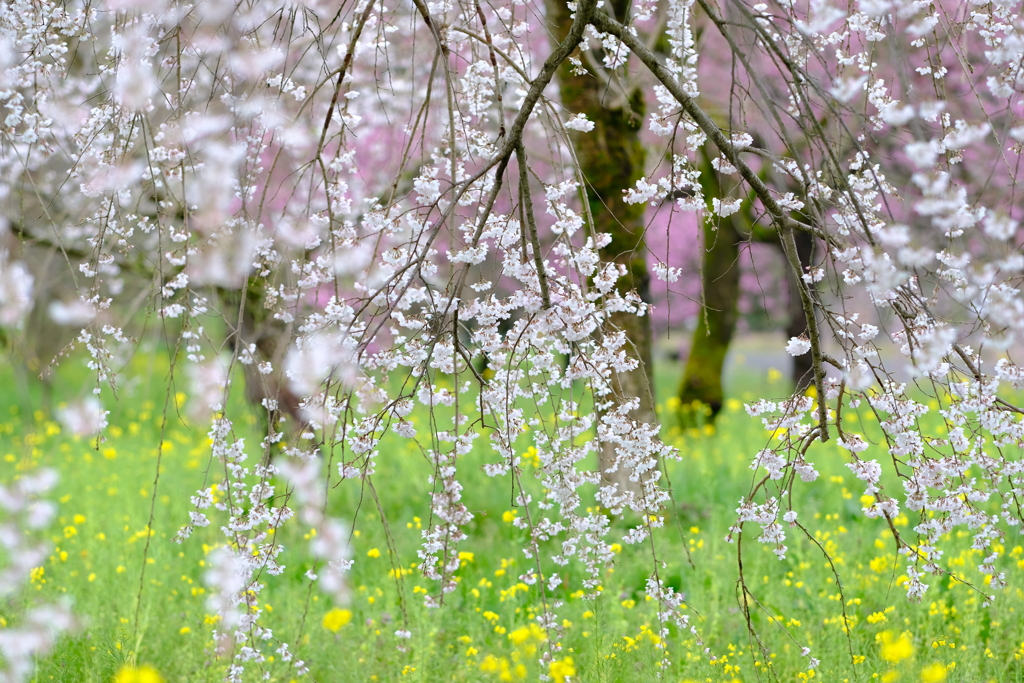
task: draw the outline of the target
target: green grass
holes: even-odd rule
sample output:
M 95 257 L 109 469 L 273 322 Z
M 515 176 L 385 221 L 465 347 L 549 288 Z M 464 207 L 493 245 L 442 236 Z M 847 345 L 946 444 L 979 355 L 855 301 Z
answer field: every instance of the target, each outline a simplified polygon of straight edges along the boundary
M 107 443 L 99 445 L 63 434 L 47 413 L 30 411 L 35 395 L 22 392 L 0 396 L 0 482 L 41 466 L 57 468 L 62 478 L 51 498 L 59 503 L 59 517 L 47 533 L 54 548 L 41 576 L 20 598 L 0 604 L 0 614 L 13 624 L 27 602 L 66 596 L 81 621 L 79 629 L 38 665 L 37 681 L 111 681 L 127 666 L 151 665 L 168 681 L 220 681 L 228 662 L 215 656 L 211 634 L 217 623 L 207 610 L 204 580 L 208 552 L 224 539 L 213 524 L 179 546 L 169 540 L 188 517 L 190 494 L 217 481 L 203 426 L 188 424 L 172 406 L 164 411 L 167 360 L 153 355 L 136 357 L 111 420 Z M 512 512 L 509 480 L 484 477 L 479 466 L 490 458 L 485 439 L 459 465 L 467 503 L 475 517 L 459 550 L 471 554 L 458 573 L 460 584 L 441 611 L 424 608 L 421 592 L 434 589 L 415 569 L 421 527 L 428 522 L 428 464 L 414 443 L 390 437 L 382 443 L 374 483 L 380 505 L 354 480 L 331 491 L 330 514 L 355 521 L 354 556 L 350 622 L 323 620 L 335 606 L 307 583 L 309 529 L 292 520 L 282 529 L 284 575 L 267 578 L 261 620 L 295 647 L 316 681 L 468 681 L 539 680 L 538 649 L 547 645 L 527 628 L 542 607 L 540 592 L 516 577 L 529 568 L 521 551 L 527 534 L 507 522 Z M 750 619 L 779 681 L 1021 681 L 1024 549 L 1008 545 L 1001 560 L 1010 585 L 990 608 L 983 608 L 977 593 L 950 577 L 929 577 L 932 587 L 922 604 L 907 603 L 902 586 L 904 571 L 885 522 L 862 517 L 859 485 L 844 466 L 846 453 L 828 443 L 808 453 L 823 475 L 814 485 L 797 484 L 794 505 L 817 544 L 790 531 L 788 558 L 780 562 L 749 527 L 742 545 L 745 580 L 756 601 Z M 752 386 L 783 394 L 782 382 L 750 377 L 712 429 L 682 433 L 668 426 L 665 437 L 679 446 L 683 460 L 668 467 L 675 500 L 654 548 L 624 546 L 604 575 L 600 600 L 580 598 L 578 569 L 562 569 L 569 585 L 550 594 L 564 623 L 559 660 L 570 656 L 579 681 L 656 681 L 661 654 L 649 632 L 657 629 L 655 603 L 645 599 L 644 584 L 655 565 L 664 580 L 685 594 L 691 619 L 718 662 L 711 663 L 691 634 L 673 629 L 667 643 L 671 666 L 666 681 L 753 681 L 772 676 L 752 662 L 751 649 L 757 650 L 738 601 L 737 545 L 724 542 L 739 500 L 752 486 L 749 460 L 771 437 L 743 412 L 738 399 L 752 398 Z M 980 556 L 965 535 L 952 539 L 943 566 L 977 584 Z M 839 588 L 821 548 L 827 550 L 840 574 L 850 628 L 844 629 Z M 273 682 L 295 679 L 288 665 L 276 660 L 265 665 Z M 808 672 L 802 646 L 822 661 L 820 671 Z M 80 379 L 71 375 L 54 386 L 58 397 Z M 909 536 L 915 521 L 903 515 L 896 523 Z M 862 409 L 862 432 L 878 432 Z M 615 522 L 612 541 L 627 531 L 626 522 Z M 398 642 L 394 630 L 407 627 L 414 636 Z M 533 465 L 524 457 L 525 480 L 532 479 Z M 255 417 L 239 429 L 255 430 Z M 260 441 L 253 430 L 246 443 Z

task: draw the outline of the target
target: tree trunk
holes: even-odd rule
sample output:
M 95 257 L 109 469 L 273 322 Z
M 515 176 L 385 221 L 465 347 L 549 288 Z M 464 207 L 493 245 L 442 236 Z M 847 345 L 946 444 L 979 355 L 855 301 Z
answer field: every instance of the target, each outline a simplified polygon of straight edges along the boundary
M 644 107 L 641 93 L 637 89 L 626 98 L 618 88 L 605 86 L 592 74 L 577 75 L 573 73 L 571 64 L 566 60 L 557 71 L 562 103 L 570 113 L 584 113 L 596 126 L 591 132 L 574 134 L 574 145 L 583 175 L 586 181 L 586 196 L 596 231 L 609 234 L 613 239 L 601 252 L 604 261 L 622 263 L 628 273 L 617 282 L 620 293 L 635 291 L 643 300 L 649 301 L 650 286 L 643 235 L 645 208 L 643 204 L 626 204 L 623 199 L 625 190 L 633 186 L 643 174 L 645 151 L 638 134 L 643 123 Z M 628 341 L 627 353 L 641 362 L 637 370 L 617 375 L 616 389 L 621 397 L 639 397 L 640 407 L 630 415 L 640 423 L 657 424 L 653 392 L 652 335 L 649 316 L 640 317 L 627 313 L 612 313 L 607 328 L 625 331 Z M 600 455 L 600 466 L 605 484 L 614 484 L 621 491 L 640 492 L 639 484 L 628 481 L 629 473 L 620 470 L 610 474 L 606 472 L 615 459 L 614 448 L 604 448 Z M 563 40 L 571 25 L 570 12 L 564 0 L 547 0 L 547 11 L 554 41 Z M 613 0 L 612 11 L 622 17 L 629 3 L 622 0 Z
M 284 356 L 292 333 L 286 324 L 279 320 L 267 316 L 264 306 L 265 297 L 262 282 L 249 282 L 244 290 L 219 290 L 221 300 L 225 308 L 224 312 L 229 318 L 236 317 L 237 332 L 230 339 L 232 350 L 240 343 L 243 348 L 255 343 L 257 363 L 242 364 L 246 398 L 257 414 L 261 431 L 270 436 L 278 430 L 279 417 L 285 416 L 291 420 L 289 430 L 296 431 L 304 425 L 305 419 L 299 407 L 301 399 L 292 392 L 282 369 Z M 273 366 L 272 373 L 265 375 L 258 371 L 258 362 L 269 361 Z M 268 410 L 262 405 L 265 398 L 276 402 L 276 408 Z M 246 300 L 240 321 L 236 316 L 244 293 Z
M 737 321 L 737 302 L 740 290 L 739 246 L 742 239 L 733 217 L 719 218 L 717 222 L 705 221 L 703 226 L 702 283 L 702 304 L 679 392 L 679 420 L 682 427 L 698 426 L 704 414 L 712 422 L 723 406 L 724 394 L 722 378 L 724 363 Z M 707 201 L 723 195 L 705 146 L 700 153 L 702 191 Z

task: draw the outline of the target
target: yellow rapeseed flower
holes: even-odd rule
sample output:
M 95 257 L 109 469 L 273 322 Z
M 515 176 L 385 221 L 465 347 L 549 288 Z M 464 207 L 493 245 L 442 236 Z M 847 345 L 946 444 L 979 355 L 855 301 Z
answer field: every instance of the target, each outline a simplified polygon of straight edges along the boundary
M 529 639 L 530 635 L 530 630 L 526 627 L 521 627 L 521 628 L 514 630 L 508 634 L 509 639 L 516 645 L 519 645 Z
M 322 622 L 324 628 L 332 632 L 337 632 L 351 621 L 352 617 L 352 611 L 345 609 L 335 608 L 324 615 Z
M 894 664 L 913 656 L 914 650 L 910 635 L 904 632 L 896 639 L 892 631 L 885 631 L 879 634 L 878 639 L 881 644 L 881 657 L 886 661 Z
M 549 669 L 549 675 L 558 683 L 564 683 L 566 678 L 576 675 L 576 671 L 572 657 L 567 657 L 563 659 L 551 662 Z
M 380 550 L 376 548 L 372 548 L 374 549 L 370 549 L 367 553 L 367 556 L 371 558 L 379 558 L 381 555 Z
M 922 683 L 945 683 L 947 676 L 946 667 L 940 663 L 933 663 L 921 669 L 920 678 Z
M 156 669 L 148 665 L 143 665 L 139 667 L 125 666 L 120 669 L 114 679 L 114 683 L 163 683 L 164 679 L 160 675 Z
M 497 672 L 500 668 L 500 660 L 492 654 L 488 654 L 480 664 L 480 670 L 485 673 L 492 673 Z
M 871 570 L 877 573 L 883 573 L 891 569 L 892 564 L 891 559 L 887 556 L 880 556 L 872 559 L 869 563 Z

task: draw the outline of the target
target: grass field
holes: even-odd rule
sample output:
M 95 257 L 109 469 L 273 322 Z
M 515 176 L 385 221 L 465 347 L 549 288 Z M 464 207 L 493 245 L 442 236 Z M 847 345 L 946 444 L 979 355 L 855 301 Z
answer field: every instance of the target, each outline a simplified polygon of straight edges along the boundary
M 519 581 L 526 532 L 514 527 L 507 479 L 489 479 L 480 472 L 484 442 L 459 464 L 466 500 L 475 517 L 464 544 L 458 587 L 442 610 L 426 610 L 421 595 L 429 587 L 416 570 L 418 544 L 429 506 L 428 465 L 410 440 L 385 440 L 373 481 L 381 503 L 379 510 L 353 481 L 332 491 L 331 514 L 356 521 L 350 604 L 333 605 L 303 578 L 312 561 L 307 550 L 312 531 L 293 519 L 283 530 L 285 574 L 266 580 L 261 620 L 293 644 L 317 681 L 533 681 L 546 674 L 556 681 L 699 681 L 708 683 L 767 680 L 978 682 L 1024 682 L 1024 550 L 1012 540 L 1002 550 L 1009 586 L 990 608 L 956 576 L 976 583 L 979 558 L 965 532 L 941 561 L 952 576 L 934 577 L 924 603 L 908 603 L 901 585 L 906 579 L 886 522 L 862 517 L 859 484 L 844 466 L 847 453 L 831 445 L 815 445 L 809 455 L 823 475 L 816 484 L 798 486 L 794 504 L 815 541 L 790 534 L 788 556 L 782 561 L 749 534 L 742 545 L 745 581 L 757 600 L 750 618 L 771 665 L 750 658 L 754 642 L 738 603 L 737 545 L 724 542 L 739 500 L 751 486 L 750 458 L 771 438 L 741 408 L 757 392 L 786 392 L 776 372 L 770 377 L 747 377 L 715 427 L 686 433 L 667 427 L 664 435 L 681 449 L 682 462 L 668 465 L 675 502 L 655 547 L 660 575 L 685 595 L 692 620 L 716 661 L 710 660 L 692 634 L 673 630 L 667 642 L 670 670 L 662 670 L 655 604 L 645 598 L 644 583 L 655 565 L 650 548 L 620 547 L 602 582 L 600 600 L 582 598 L 578 579 L 561 593 L 562 649 L 554 665 L 541 672 L 536 652 L 545 645 L 543 632 L 531 624 L 541 605 L 538 590 Z M 0 397 L 0 481 L 40 467 L 54 467 L 62 478 L 50 498 L 59 503 L 59 517 L 47 533 L 54 549 L 21 597 L 0 603 L 4 623 L 16 623 L 27 602 L 58 597 L 69 599 L 81 623 L 38 668 L 37 681 L 220 681 L 229 662 L 215 656 L 211 634 L 218 622 L 208 609 L 204 576 L 209 552 L 224 539 L 213 525 L 179 546 L 169 540 L 188 519 L 189 496 L 217 481 L 204 426 L 188 424 L 174 408 L 190 398 L 173 393 L 165 411 L 166 358 L 139 356 L 112 412 L 107 442 L 100 445 L 65 435 L 50 414 L 34 409 L 28 394 L 10 391 Z M 292 681 L 291 666 L 272 660 L 265 667 L 271 681 Z M 870 413 L 843 416 L 877 438 Z M 903 515 L 895 522 L 910 538 L 915 520 Z M 818 670 L 808 670 L 803 646 L 822 662 Z M 522 465 L 530 473 L 532 456 L 524 446 Z M 407 627 L 412 638 L 399 641 L 393 633 Z M 622 536 L 626 523 L 615 524 L 612 534 Z M 390 553 L 381 511 L 392 539 Z

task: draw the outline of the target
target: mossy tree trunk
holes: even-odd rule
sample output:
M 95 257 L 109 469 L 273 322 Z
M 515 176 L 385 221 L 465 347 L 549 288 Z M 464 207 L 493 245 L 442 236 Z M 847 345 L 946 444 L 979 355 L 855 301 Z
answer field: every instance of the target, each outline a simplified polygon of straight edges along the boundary
M 740 289 L 739 249 L 742 238 L 735 219 L 743 214 L 728 217 L 705 221 L 702 228 L 704 250 L 702 256 L 702 305 L 678 394 L 680 424 L 685 427 L 697 426 L 704 414 L 712 421 L 722 407 L 724 399 L 723 380 L 724 362 L 735 330 L 737 319 L 737 305 Z M 722 191 L 705 145 L 700 153 L 702 191 L 709 204 L 713 198 L 722 197 Z
M 596 231 L 609 234 L 612 238 L 601 254 L 604 261 L 622 263 L 627 273 L 617 283 L 620 293 L 635 291 L 643 300 L 649 301 L 650 284 L 643 236 L 645 205 L 624 203 L 624 191 L 634 185 L 644 172 L 645 150 L 639 136 L 644 114 L 644 105 L 640 91 L 636 88 L 628 96 L 615 86 L 606 86 L 593 74 L 576 75 L 567 60 L 557 71 L 562 103 L 569 113 L 583 113 L 596 125 L 591 132 L 574 134 L 573 143 L 586 184 L 586 198 Z M 641 405 L 631 416 L 640 422 L 654 424 L 656 419 L 653 391 L 652 336 L 649 316 L 638 317 L 628 313 L 615 313 L 610 316 L 609 329 L 624 330 L 628 340 L 627 353 L 641 362 L 636 370 L 618 375 L 616 389 L 622 397 L 638 397 Z M 570 11 L 563 0 L 547 0 L 547 10 L 553 41 L 563 40 L 571 25 Z M 615 452 L 607 448 L 600 456 L 600 467 L 606 483 L 618 485 L 620 491 L 638 491 L 639 487 L 628 479 L 628 473 L 620 471 L 610 474 L 605 471 L 614 462 Z M 612 0 L 610 10 L 617 16 L 623 16 L 629 4 L 622 0 Z

